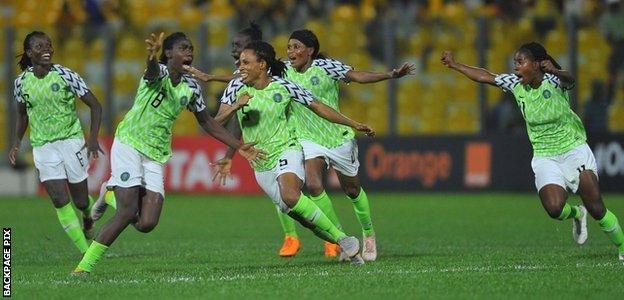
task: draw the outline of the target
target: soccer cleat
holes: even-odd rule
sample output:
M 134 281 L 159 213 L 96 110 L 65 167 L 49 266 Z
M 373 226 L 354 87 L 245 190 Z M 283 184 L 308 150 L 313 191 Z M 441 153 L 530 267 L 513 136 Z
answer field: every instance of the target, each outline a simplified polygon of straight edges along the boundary
M 587 209 L 583 206 L 577 206 L 580 212 L 580 216 L 573 219 L 573 238 L 576 243 L 581 245 L 585 243 L 587 239 L 588 235 L 587 230 Z
M 349 257 L 347 255 L 344 251 L 341 250 L 339 256 L 338 260 L 339 262 L 343 262 L 350 261 Z
M 291 257 L 296 255 L 299 249 L 301 244 L 297 237 L 289 236 L 285 236 L 283 244 L 280 250 L 279 251 L 279 256 L 284 257 Z
M 363 245 L 362 258 L 366 261 L 375 261 L 377 256 L 376 241 L 375 235 L 373 235 L 368 237 L 364 236 L 363 237 Z
M 90 272 L 83 270 L 78 267 L 76 267 L 69 275 L 79 277 L 86 276 L 90 275 Z
M 358 265 L 362 265 L 365 263 L 359 253 L 360 248 L 359 241 L 356 237 L 348 236 L 342 238 L 337 241 L 340 247 L 349 258 L 352 264 Z
M 91 212 L 91 217 L 93 221 L 96 221 L 100 219 L 105 212 L 108 206 L 108 205 L 105 200 L 105 197 L 107 190 L 106 186 L 107 182 L 103 182 L 101 186 L 98 198 L 92 207 Z
M 336 244 L 335 244 L 328 242 L 324 242 L 324 247 L 325 251 L 324 253 L 325 257 L 329 258 L 333 258 L 337 256 L 340 250 L 340 247 Z

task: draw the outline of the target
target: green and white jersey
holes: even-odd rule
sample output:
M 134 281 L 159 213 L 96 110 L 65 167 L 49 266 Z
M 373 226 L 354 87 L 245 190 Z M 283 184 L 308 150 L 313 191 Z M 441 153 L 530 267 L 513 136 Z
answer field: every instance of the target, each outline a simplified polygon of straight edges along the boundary
M 194 112 L 200 112 L 206 108 L 202 95 L 201 89 L 196 80 L 184 73 L 180 81 L 175 87 L 172 83 L 166 65 L 159 64 L 160 72 L 156 79 L 149 81 L 144 78 L 140 82 L 134 104 L 118 126 L 115 136 L 123 143 L 131 146 L 141 153 L 158 162 L 165 163 L 172 155 L 171 145 L 173 124 L 185 107 Z
M 40 79 L 35 76 L 31 66 L 18 76 L 14 83 L 14 97 L 17 102 L 24 103 L 26 106 L 30 129 L 30 142 L 33 147 L 37 147 L 53 141 L 69 139 L 80 139 L 84 138 L 82 129 L 76 113 L 75 98 L 84 96 L 89 90 L 82 78 L 76 73 L 69 69 L 54 63 L 47 75 Z
M 534 151 L 534 156 L 541 157 L 548 157 L 562 154 L 586 142 L 585 130 L 580 119 L 572 110 L 569 104 L 569 99 L 568 88 L 563 86 L 557 76 L 546 73 L 539 88 L 534 89 L 527 85 L 520 84 L 520 78 L 514 74 L 499 74 L 495 79 L 496 84 L 504 90 L 512 92 L 525 119 L 528 135 Z
M 306 89 L 310 90 L 317 100 L 320 101 L 338 111 L 340 111 L 339 104 L 339 80 L 347 82 L 346 74 L 353 68 L 338 61 L 330 59 L 315 59 L 307 70 L 303 73 L 299 73 L 287 63 L 286 78 L 300 85 Z M 352 129 L 347 126 L 333 123 L 320 117 L 313 112 L 301 106 L 293 106 L 292 123 L 296 136 L 301 140 L 307 140 L 328 148 L 334 148 L 343 144 L 347 141 L 353 139 L 355 135 Z
M 312 102 L 314 98 L 311 92 L 291 82 L 274 76 L 268 86 L 261 90 L 245 85 L 239 77 L 230 81 L 221 99 L 222 104 L 233 105 L 244 92 L 252 96 L 247 105 L 238 110 L 236 116 L 239 122 L 245 142 L 257 142 L 255 147 L 266 152 L 268 157 L 253 166 L 254 170 L 258 172 L 268 171 L 274 168 L 281 154 L 288 149 L 301 150 L 301 147 L 289 127 L 289 117 L 291 106 L 307 107 Z

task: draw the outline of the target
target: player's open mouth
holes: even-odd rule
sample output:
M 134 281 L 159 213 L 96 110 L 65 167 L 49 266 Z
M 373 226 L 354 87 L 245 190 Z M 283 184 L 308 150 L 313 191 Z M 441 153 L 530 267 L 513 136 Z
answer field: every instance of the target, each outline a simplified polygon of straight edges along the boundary
M 245 79 L 249 76 L 248 75 L 247 73 L 242 73 L 241 71 L 240 76 L 242 80 L 247 80 Z
M 49 53 L 45 53 L 41 55 L 41 58 L 44 60 L 50 60 L 51 56 L 51 54 Z

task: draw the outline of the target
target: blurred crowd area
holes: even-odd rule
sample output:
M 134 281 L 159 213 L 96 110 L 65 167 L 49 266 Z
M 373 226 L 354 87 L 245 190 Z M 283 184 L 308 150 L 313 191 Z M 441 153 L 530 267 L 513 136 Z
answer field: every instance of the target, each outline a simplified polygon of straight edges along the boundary
M 53 60 L 74 70 L 83 76 L 94 93 L 104 105 L 113 105 L 113 126 L 117 124 L 132 104 L 138 81 L 145 67 L 145 38 L 153 31 L 183 31 L 189 34 L 195 44 L 195 65 L 214 74 L 231 74 L 234 69 L 233 60 L 230 56 L 230 41 L 252 19 L 261 25 L 265 39 L 273 44 L 281 57 L 286 59 L 286 46 L 289 34 L 295 29 L 309 28 L 318 35 L 323 53 L 361 70 L 388 70 L 407 60 L 417 65 L 417 74 L 399 80 L 391 93 L 387 82 L 366 85 L 354 84 L 343 86 L 342 109 L 347 115 L 370 124 L 381 134 L 391 133 L 390 118 L 395 124 L 394 133 L 401 135 L 440 134 L 473 134 L 481 132 L 524 132 L 524 123 L 512 97 L 493 87 L 486 88 L 483 96 L 478 85 L 441 65 L 440 54 L 442 50 L 453 50 L 458 61 L 472 65 L 479 64 L 477 46 L 482 45 L 485 67 L 496 73 L 512 73 L 513 55 L 521 43 L 540 40 L 565 69 L 570 66 L 568 34 L 571 19 L 579 26 L 575 34 L 578 41 L 576 109 L 591 132 L 624 132 L 624 86 L 622 80 L 624 41 L 624 9 L 619 9 L 617 0 L 575 1 L 419 0 L 390 1 L 376 0 L 347 1 L 297 0 L 161 0 L 0 0 L 3 23 L 0 45 L 11 45 L 15 55 L 21 53 L 24 36 L 32 30 L 43 30 L 52 37 L 55 52 Z M 7 68 L 14 68 L 13 75 L 19 74 L 14 58 L 1 51 L 0 94 L 0 117 L 5 128 L 14 124 L 6 124 L 7 91 L 14 79 L 7 77 Z M 104 99 L 104 63 L 107 33 L 115 40 L 112 99 Z M 176 124 L 175 134 L 190 135 L 201 132 L 191 114 L 183 114 Z M 210 83 L 204 86 L 208 106 L 215 111 L 224 83 Z M 79 105 L 80 118 L 88 119 L 88 109 Z M 5 40 L 8 26 L 14 33 L 13 41 Z M 485 114 L 481 116 L 480 98 L 485 100 Z M 393 98 L 396 104 L 394 114 L 389 112 Z M 0 143 L 7 145 L 6 136 L 0 136 Z M 484 24 L 485 31 L 480 32 L 480 24 Z

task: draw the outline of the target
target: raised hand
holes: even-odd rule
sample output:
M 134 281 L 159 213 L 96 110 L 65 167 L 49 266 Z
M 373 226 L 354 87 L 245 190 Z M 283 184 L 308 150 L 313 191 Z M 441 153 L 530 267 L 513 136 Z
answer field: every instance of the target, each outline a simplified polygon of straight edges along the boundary
M 149 60 L 152 60 L 156 58 L 158 54 L 158 52 L 161 48 L 163 43 L 164 37 L 164 32 L 161 32 L 158 37 L 153 33 L 151 34 L 149 38 L 145 40 L 145 41 L 147 45 L 146 49 L 147 49 L 149 57 Z
M 265 151 L 258 149 L 254 147 L 257 143 L 258 142 L 250 142 L 252 143 L 247 143 L 242 145 L 238 150 L 239 154 L 249 161 L 252 165 L 265 158 L 267 154 Z
M 192 66 L 187 65 L 183 65 L 184 70 L 188 72 L 191 76 L 205 82 L 208 82 L 212 80 L 213 76 L 214 75 L 207 74 L 199 70 Z
M 456 63 L 454 59 L 453 54 L 451 51 L 443 51 L 441 55 L 441 60 L 442 64 L 448 67 L 451 67 Z
M 400 78 L 406 75 L 413 75 L 415 70 L 415 64 L 406 62 L 401 65 L 398 69 L 392 69 L 391 74 L 392 78 Z
M 228 158 L 223 158 L 211 164 L 210 164 L 213 169 L 214 174 L 212 178 L 213 182 L 218 179 L 222 186 L 226 184 L 227 177 L 231 176 L 231 172 L 232 160 Z
M 370 137 L 374 137 L 376 133 L 373 128 L 366 124 L 359 123 L 354 127 L 357 131 L 365 133 L 366 135 Z
M 554 65 L 551 60 L 547 59 L 540 62 L 540 66 L 543 71 L 547 73 L 551 73 L 551 74 L 557 71 L 558 70 Z

